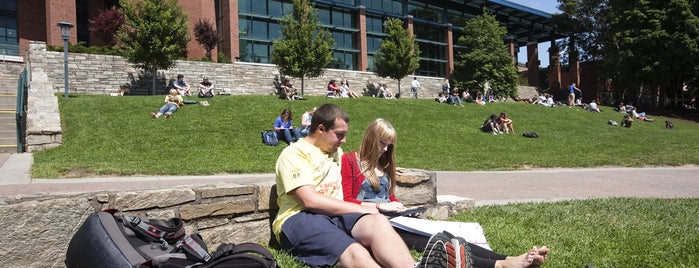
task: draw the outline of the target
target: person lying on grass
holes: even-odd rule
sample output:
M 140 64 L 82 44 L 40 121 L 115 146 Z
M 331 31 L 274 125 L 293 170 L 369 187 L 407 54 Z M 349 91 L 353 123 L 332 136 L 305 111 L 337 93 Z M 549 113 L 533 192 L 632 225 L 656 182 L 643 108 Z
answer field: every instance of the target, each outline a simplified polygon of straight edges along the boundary
M 183 99 L 177 90 L 173 88 L 174 89 L 170 89 L 169 94 L 165 97 L 164 102 L 165 104 L 159 109 L 157 113 L 153 112 L 151 114 L 152 117 L 156 119 L 164 114 L 166 118 L 169 118 L 177 109 L 183 105 Z

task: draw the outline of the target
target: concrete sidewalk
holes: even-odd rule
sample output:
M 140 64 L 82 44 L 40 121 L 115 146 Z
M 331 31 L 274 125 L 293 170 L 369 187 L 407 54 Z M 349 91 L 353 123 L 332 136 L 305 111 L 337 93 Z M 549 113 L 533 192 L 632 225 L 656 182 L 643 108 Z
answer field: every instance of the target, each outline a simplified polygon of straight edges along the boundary
M 626 168 L 543 169 L 516 171 L 483 171 L 465 172 L 437 171 L 437 195 L 451 195 L 473 199 L 477 206 L 518 202 L 542 202 L 575 199 L 619 197 L 679 198 L 699 198 L 699 166 L 684 166 L 678 167 Z M 236 181 L 243 182 L 249 179 L 264 177 L 274 178 L 274 174 L 237 174 L 206 176 L 159 176 L 64 179 L 31 179 L 29 171 L 33 162 L 32 154 L 0 154 L 0 196 L 23 194 L 31 195 L 52 192 L 68 193 L 72 192 L 104 190 L 154 189 L 189 184 L 207 184 Z

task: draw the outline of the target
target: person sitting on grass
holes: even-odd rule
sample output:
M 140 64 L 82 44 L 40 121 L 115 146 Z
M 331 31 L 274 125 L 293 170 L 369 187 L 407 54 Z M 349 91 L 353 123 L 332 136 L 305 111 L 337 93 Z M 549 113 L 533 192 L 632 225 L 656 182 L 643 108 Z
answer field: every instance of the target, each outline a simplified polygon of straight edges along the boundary
M 431 237 L 429 241 L 420 263 L 416 263 L 406 245 L 392 227 L 386 216 L 380 214 L 377 208 L 343 201 L 342 178 L 340 172 L 342 153 L 340 146 L 346 142 L 346 136 L 349 131 L 349 116 L 339 106 L 332 104 L 324 104 L 317 109 L 312 118 L 309 136 L 284 149 L 279 156 L 276 163 L 277 202 L 279 209 L 272 225 L 272 229 L 282 251 L 292 255 L 296 260 L 312 267 L 403 267 L 407 268 L 420 267 L 447 267 L 447 263 L 455 264 L 460 263 L 459 267 L 466 267 L 465 255 L 456 253 L 466 252 L 465 245 L 454 245 L 443 232 Z
M 283 138 L 283 140 L 290 144 L 292 144 L 300 139 L 301 139 L 301 135 L 297 128 L 294 128 L 292 120 L 293 120 L 292 112 L 289 108 L 285 108 L 282 112 L 279 117 L 275 120 L 273 127 L 277 134 L 277 136 Z
M 601 112 L 601 111 L 598 106 L 595 100 L 591 100 L 590 104 L 588 106 L 588 110 L 592 112 Z
M 481 127 L 482 132 L 490 132 L 494 135 L 501 134 L 501 132 L 499 126 L 497 122 L 498 116 L 494 114 L 491 114 L 491 116 L 487 118 L 484 122 Z
M 507 113 L 503 110 L 498 117 L 497 120 L 497 124 L 499 125 L 500 129 L 504 131 L 507 134 L 511 133 L 509 132 L 515 133 L 512 120 L 511 119 L 507 117 Z
M 622 120 L 621 125 L 622 127 L 631 128 L 633 121 L 634 121 L 632 117 L 631 119 L 631 115 L 627 114 L 625 114 Z
M 208 77 L 204 77 L 202 81 L 198 86 L 199 90 L 198 97 L 205 98 L 212 98 L 214 95 L 214 88 L 213 84 L 209 81 Z
M 156 119 L 164 114 L 166 118 L 169 118 L 177 109 L 183 105 L 183 97 L 179 94 L 178 90 L 173 88 L 174 89 L 170 89 L 169 94 L 165 97 L 164 102 L 165 104 L 159 109 L 157 113 L 153 112 L 151 116 Z
M 173 87 L 178 91 L 181 96 L 190 96 L 192 95 L 188 83 L 184 80 L 183 75 L 184 74 L 178 74 L 176 79 L 173 83 Z
M 342 155 L 341 170 L 343 195 L 345 201 L 363 206 L 368 209 L 376 207 L 382 213 L 398 212 L 407 209 L 395 196 L 396 179 L 398 172 L 395 162 L 395 146 L 397 138 L 397 133 L 390 122 L 381 118 L 372 121 L 367 127 L 359 148 L 354 152 Z M 466 242 L 463 238 L 451 237 L 461 241 L 457 244 L 466 245 L 464 255 L 469 256 L 472 261 L 473 267 L 482 268 L 507 267 L 526 267 L 542 265 L 547 258 L 548 248 L 544 246 L 540 248 L 534 247 L 524 254 L 517 256 L 508 256 L 496 253 L 472 243 Z
M 290 101 L 294 100 L 297 93 L 296 90 L 292 84 L 291 84 L 289 79 L 288 78 L 284 80 L 284 81 L 280 87 L 280 97 L 283 98 L 288 99 L 286 100 Z

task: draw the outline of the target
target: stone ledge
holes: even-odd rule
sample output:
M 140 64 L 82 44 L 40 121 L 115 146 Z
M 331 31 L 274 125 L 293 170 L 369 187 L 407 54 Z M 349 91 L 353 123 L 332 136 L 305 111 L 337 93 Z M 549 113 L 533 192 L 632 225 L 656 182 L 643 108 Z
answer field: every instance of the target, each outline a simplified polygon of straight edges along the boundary
M 0 259 L 5 260 L 6 267 L 64 267 L 65 252 L 72 236 L 91 213 L 107 208 L 115 208 L 131 215 L 165 219 L 175 217 L 183 218 L 188 233 L 200 233 L 211 250 L 223 243 L 257 242 L 265 244 L 272 243 L 270 224 L 276 214 L 276 187 L 273 177 L 243 177 L 216 184 L 191 184 L 162 189 L 137 189 L 117 191 L 89 191 L 66 193 L 52 193 L 28 195 L 0 196 L 0 226 L 0 232 L 4 233 L 10 241 L 16 241 L 7 245 L 6 250 L 0 251 Z M 406 170 L 398 177 L 397 196 L 404 204 L 411 206 L 428 206 L 426 216 L 437 219 L 443 219 L 473 207 L 473 200 L 456 197 L 436 196 L 436 173 L 422 170 Z

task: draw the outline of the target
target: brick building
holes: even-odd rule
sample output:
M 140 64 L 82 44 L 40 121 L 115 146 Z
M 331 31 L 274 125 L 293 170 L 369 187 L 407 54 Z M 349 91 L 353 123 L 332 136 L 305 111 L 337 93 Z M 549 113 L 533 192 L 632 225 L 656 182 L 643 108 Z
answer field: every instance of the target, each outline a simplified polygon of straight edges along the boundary
M 460 48 L 456 43 L 467 20 L 481 14 L 483 8 L 494 13 L 503 26 L 507 26 L 508 36 L 503 40 L 508 46 L 514 65 L 521 47 L 527 52 L 526 73 L 529 84 L 541 88 L 559 88 L 573 80 L 580 84 L 580 72 L 578 62 L 573 62 L 562 73 L 554 41 L 561 36 L 554 32 L 550 14 L 503 0 L 458 0 L 442 1 L 416 0 L 316 0 L 314 4 L 322 24 L 331 32 L 336 44 L 334 48 L 334 61 L 330 68 L 344 70 L 369 71 L 373 70 L 373 57 L 383 38 L 383 22 L 388 18 L 398 18 L 404 21 L 407 28 L 415 34 L 422 53 L 417 75 L 440 77 L 448 76 L 453 70 L 455 53 Z M 204 19 L 213 22 L 223 41 L 213 53 L 214 59 L 219 52 L 231 59 L 247 62 L 271 63 L 272 41 L 279 37 L 279 19 L 293 8 L 290 0 L 179 0 L 178 2 L 189 16 L 190 33 L 197 20 Z M 2 54 L 22 57 L 30 41 L 44 41 L 49 45 L 62 46 L 63 42 L 57 22 L 66 21 L 74 24 L 71 34 L 70 43 L 84 42 L 90 46 L 89 20 L 97 15 L 100 10 L 119 5 L 117 0 L 0 0 L 0 46 L 4 47 Z M 539 52 L 536 45 L 541 42 L 551 42 L 553 48 L 547 54 L 551 63 L 548 70 L 539 68 Z M 187 58 L 202 58 L 205 54 L 205 49 L 192 38 L 187 47 Z

